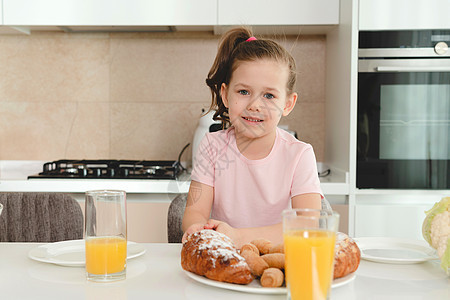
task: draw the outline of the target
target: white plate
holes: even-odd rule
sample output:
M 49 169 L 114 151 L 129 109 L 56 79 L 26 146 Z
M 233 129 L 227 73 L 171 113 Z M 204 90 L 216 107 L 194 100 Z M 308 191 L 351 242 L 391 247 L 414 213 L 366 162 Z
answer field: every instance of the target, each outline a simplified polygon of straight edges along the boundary
M 424 241 L 409 239 L 393 238 L 373 237 L 354 238 L 361 251 L 361 258 L 369 261 L 396 264 L 411 264 L 424 262 L 430 260 L 437 259 L 436 251 L 433 249 Z
M 273 288 L 261 287 L 259 280 L 254 280 L 250 283 L 246 285 L 242 285 L 223 282 L 221 282 L 209 279 L 203 276 L 200 276 L 189 271 L 183 270 L 187 276 L 198 282 L 211 286 L 243 292 L 261 294 L 287 294 L 286 287 Z M 344 277 L 334 280 L 333 279 L 332 288 L 336 288 L 350 282 L 355 278 L 355 274 L 352 273 Z
M 64 266 L 85 266 L 85 240 L 70 240 L 59 242 L 51 243 L 39 246 L 30 250 L 28 254 L 29 257 L 34 260 L 47 263 L 51 263 Z M 127 246 L 127 259 L 131 259 L 143 255 L 146 250 L 142 245 L 128 241 Z

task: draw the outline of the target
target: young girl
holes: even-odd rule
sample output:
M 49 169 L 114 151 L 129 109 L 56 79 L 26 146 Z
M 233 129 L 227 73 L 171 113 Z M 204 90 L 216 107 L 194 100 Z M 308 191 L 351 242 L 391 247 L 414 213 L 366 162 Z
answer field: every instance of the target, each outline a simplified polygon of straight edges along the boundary
M 229 128 L 218 132 L 206 134 L 199 147 L 191 176 L 191 183 L 182 225 L 185 240 L 187 235 L 202 229 L 213 229 L 230 236 L 238 247 L 257 238 L 266 238 L 275 243 L 282 242 L 281 212 L 288 208 L 320 208 L 322 194 L 318 177 L 315 156 L 310 145 L 297 140 L 293 136 L 277 127 L 281 117 L 289 114 L 295 106 L 297 95 L 293 90 L 296 79 L 296 72 L 294 59 L 283 47 L 273 41 L 254 38 L 250 30 L 245 28 L 238 28 L 228 31 L 222 38 L 216 58 L 206 81 L 212 92 L 212 100 L 211 109 L 216 110 L 214 118 L 222 121 L 224 128 L 230 124 Z

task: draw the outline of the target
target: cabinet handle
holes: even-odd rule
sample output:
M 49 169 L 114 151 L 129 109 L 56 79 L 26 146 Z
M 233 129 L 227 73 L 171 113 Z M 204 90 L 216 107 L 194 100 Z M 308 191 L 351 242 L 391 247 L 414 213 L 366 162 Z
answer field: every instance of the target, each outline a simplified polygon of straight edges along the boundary
M 424 67 L 418 66 L 378 66 L 374 69 L 378 72 L 450 72 L 450 66 L 422 66 Z

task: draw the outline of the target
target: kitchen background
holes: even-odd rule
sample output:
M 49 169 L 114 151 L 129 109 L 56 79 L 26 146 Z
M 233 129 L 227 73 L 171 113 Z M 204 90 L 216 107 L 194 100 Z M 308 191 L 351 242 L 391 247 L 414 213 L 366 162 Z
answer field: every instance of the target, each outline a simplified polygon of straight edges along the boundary
M 292 114 L 281 122 L 297 132 L 300 139 L 312 144 L 323 169 L 330 169 L 330 175 L 321 178 L 321 185 L 326 197 L 341 214 L 341 230 L 355 237 L 378 236 L 422 238 L 421 225 L 426 211 L 436 202 L 449 194 L 449 190 L 357 188 L 358 68 L 359 34 L 364 31 L 450 29 L 450 20 L 445 14 L 449 9 L 449 0 L 319 0 L 258 0 L 261 5 L 255 6 L 253 0 L 190 0 L 141 1 L 35 0 L 0 0 L 0 50 L 0 191 L 35 191 L 72 193 L 82 205 L 84 191 L 99 188 L 126 189 L 128 194 L 129 239 L 139 241 L 165 242 L 167 209 L 175 194 L 187 192 L 189 180 L 129 180 L 27 180 L 25 176 L 37 173 L 43 162 L 61 159 L 156 159 L 175 160 L 183 147 L 192 140 L 201 110 L 210 104 L 210 94 L 204 81 L 216 52 L 219 36 L 224 27 L 240 24 L 249 24 L 274 35 L 296 57 L 299 72 L 297 90 L 301 96 Z M 113 33 L 114 29 L 145 28 L 173 26 L 177 33 Z M 76 33 L 77 30 L 105 30 L 100 33 Z M 190 162 L 190 147 L 181 159 Z
M 209 108 L 210 93 L 204 81 L 215 56 L 220 36 L 207 32 L 133 33 L 81 33 L 37 32 L 30 35 L 0 35 L 0 115 L 0 160 L 35 160 L 50 161 L 58 159 L 121 159 L 176 160 L 182 148 L 193 140 L 193 135 L 203 108 Z M 297 91 L 300 97 L 293 112 L 279 123 L 297 132 L 299 139 L 312 144 L 319 162 L 324 158 L 326 35 L 285 35 L 277 33 L 273 36 L 291 52 L 296 60 L 298 69 Z M 181 160 L 190 163 L 191 151 L 189 146 Z

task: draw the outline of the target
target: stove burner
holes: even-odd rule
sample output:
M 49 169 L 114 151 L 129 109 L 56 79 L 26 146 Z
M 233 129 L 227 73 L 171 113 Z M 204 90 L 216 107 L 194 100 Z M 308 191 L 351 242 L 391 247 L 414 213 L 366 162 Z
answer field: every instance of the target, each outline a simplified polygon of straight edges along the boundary
M 84 178 L 113 179 L 176 179 L 181 169 L 181 167 L 178 161 L 148 161 L 126 160 L 59 160 L 43 164 L 43 171 L 37 175 L 28 176 L 28 179 L 47 178 Z

